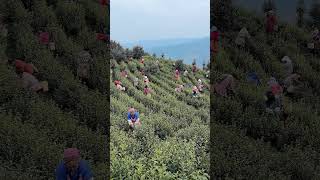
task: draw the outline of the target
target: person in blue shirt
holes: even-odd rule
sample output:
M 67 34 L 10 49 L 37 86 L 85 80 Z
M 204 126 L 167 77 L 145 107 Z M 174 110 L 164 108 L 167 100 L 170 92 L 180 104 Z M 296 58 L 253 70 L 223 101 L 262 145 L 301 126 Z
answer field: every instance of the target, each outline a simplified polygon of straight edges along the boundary
M 141 125 L 139 117 L 139 113 L 133 108 L 130 108 L 128 112 L 128 113 L 127 117 L 128 121 L 130 127 L 133 128 L 137 125 L 139 126 Z
M 55 173 L 56 175 L 56 180 L 93 180 L 93 176 L 91 172 L 91 170 L 86 162 L 87 161 L 81 160 L 79 150 L 75 148 L 69 148 L 64 150 L 64 157 L 62 162 L 60 162 L 56 169 Z
M 261 85 L 261 82 L 258 76 L 255 72 L 251 72 L 247 74 L 247 81 L 250 83 L 252 83 L 256 85 Z

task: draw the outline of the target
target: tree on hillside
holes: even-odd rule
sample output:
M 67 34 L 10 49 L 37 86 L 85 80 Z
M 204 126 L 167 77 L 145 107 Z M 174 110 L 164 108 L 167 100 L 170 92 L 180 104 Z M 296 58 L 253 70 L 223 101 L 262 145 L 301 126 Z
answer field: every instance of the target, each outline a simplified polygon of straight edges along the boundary
M 313 0 L 312 6 L 310 7 L 312 7 L 309 14 L 310 14 L 311 18 L 312 18 L 312 22 L 315 26 L 320 27 L 320 4 L 319 0 Z
M 136 46 L 134 47 L 133 48 L 133 54 L 132 54 L 134 59 L 140 59 L 144 54 L 145 56 L 145 53 L 142 47 L 140 46 Z
M 163 52 L 161 55 L 161 58 L 165 58 L 163 57 L 165 56 Z
M 196 65 L 196 59 L 193 59 L 193 61 L 192 65 Z
M 276 8 L 275 4 L 273 0 L 264 0 L 263 7 L 262 6 L 263 10 L 264 14 L 265 13 L 271 10 L 276 10 Z
M 202 66 L 203 64 L 203 70 L 205 70 L 206 66 L 205 60 L 204 59 Z
M 211 20 L 211 26 L 215 25 L 219 29 L 223 31 L 227 30 L 228 28 L 229 30 L 232 25 L 233 13 L 232 0 L 211 0 L 211 15 L 212 13 Z
M 154 52 L 152 56 L 155 58 L 157 57 L 155 53 Z
M 133 52 L 128 48 L 125 49 L 125 54 L 128 59 L 133 56 Z
M 175 65 L 176 69 L 180 70 L 178 71 L 183 71 L 184 69 L 184 67 L 183 60 L 180 60 L 176 61 Z
M 117 60 L 117 62 L 125 61 L 127 59 L 126 52 L 120 44 L 114 41 L 111 41 L 110 46 L 111 50 L 110 48 L 110 53 L 113 59 Z
M 300 27 L 302 27 L 304 22 L 304 17 L 305 7 L 304 0 L 299 0 L 297 6 L 296 10 L 297 16 L 297 25 Z

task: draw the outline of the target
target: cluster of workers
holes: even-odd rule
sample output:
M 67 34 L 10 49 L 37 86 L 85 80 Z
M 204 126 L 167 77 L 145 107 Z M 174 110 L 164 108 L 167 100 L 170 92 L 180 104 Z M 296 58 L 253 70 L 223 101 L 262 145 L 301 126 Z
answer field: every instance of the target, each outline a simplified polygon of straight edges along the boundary
M 178 84 L 176 88 L 175 87 L 175 92 L 179 93 L 183 92 L 185 87 L 188 86 L 192 87 L 192 96 L 194 97 L 198 97 L 200 93 L 204 92 L 205 85 L 200 78 L 199 80 L 198 78 L 197 85 L 187 84 Z M 128 121 L 131 128 L 133 128 L 136 124 L 140 125 L 139 114 L 132 106 L 128 111 Z M 144 74 L 143 69 L 138 70 L 140 71 L 141 75 L 143 75 L 143 84 L 144 88 L 143 91 L 144 95 L 151 97 L 152 89 L 151 91 L 150 85 L 150 81 L 148 77 Z M 115 84 L 117 90 L 122 91 L 126 91 L 127 89 L 118 78 L 114 81 L 114 86 Z M 180 74 L 181 74 L 175 63 L 173 63 L 173 66 L 175 70 L 174 73 L 174 77 L 172 78 L 178 82 L 180 79 Z M 130 80 L 132 81 L 134 87 L 138 88 L 140 83 L 139 84 L 139 79 L 138 77 L 134 77 Z M 123 68 L 120 72 L 120 76 L 123 78 L 128 78 L 128 72 L 124 69 Z M 111 72 L 114 78 L 112 79 L 115 79 L 115 74 L 114 70 L 115 68 L 115 64 L 111 64 Z M 195 63 L 193 63 L 192 68 L 192 73 L 196 73 L 198 70 Z M 189 72 L 186 69 L 183 74 L 183 76 L 187 77 Z M 142 57 L 140 61 L 140 63 L 144 66 L 145 66 L 144 62 L 144 58 Z M 210 72 L 208 69 L 206 72 L 206 78 L 209 78 L 209 74 Z M 160 65 L 158 60 L 156 60 L 156 66 L 157 64 L 160 69 Z M 132 61 L 132 58 L 129 58 L 130 61 Z
M 147 75 L 144 74 L 143 68 L 139 70 L 141 75 L 143 75 L 143 83 L 144 87 L 143 92 L 145 96 L 151 97 L 152 91 L 150 85 L 150 81 Z M 124 91 L 128 90 L 127 89 L 122 83 L 120 80 L 116 79 L 114 82 L 115 85 L 117 90 Z M 138 77 L 135 77 L 131 79 L 132 82 L 134 87 L 138 88 L 140 83 L 138 82 L 140 81 Z M 128 74 L 127 70 L 123 69 L 122 69 L 120 73 L 121 77 L 126 78 L 128 78 Z M 111 67 L 111 72 L 114 78 L 115 73 L 114 70 L 115 66 L 113 63 Z M 144 58 L 142 57 L 140 61 L 141 64 L 144 65 Z M 157 64 L 159 64 L 158 60 L 157 59 Z M 132 58 L 130 58 L 130 61 L 132 61 Z
M 284 56 L 281 60 L 283 71 L 283 77 L 277 80 L 274 76 L 270 78 L 267 84 L 268 87 L 264 95 L 265 99 L 265 104 L 266 112 L 279 116 L 284 113 L 283 110 L 283 97 L 284 95 L 292 98 L 296 97 L 300 97 L 307 94 L 308 90 L 305 85 L 305 84 L 301 79 L 301 74 L 294 72 L 293 63 L 291 59 L 287 56 Z M 220 95 L 225 97 L 230 95 L 235 92 L 235 87 L 236 81 L 235 77 L 229 74 L 224 74 L 218 81 L 214 86 L 214 92 Z M 252 42 L 250 34 L 247 29 L 243 27 L 238 34 L 235 40 L 237 47 L 241 49 L 246 48 Z M 271 35 L 278 30 L 277 19 L 272 9 L 267 14 L 266 29 L 266 34 Z M 214 25 L 211 29 L 211 46 L 212 53 L 217 53 L 218 45 L 218 38 L 219 34 L 217 29 Z M 246 78 L 248 83 L 251 83 L 259 86 L 262 85 L 261 81 L 258 75 L 253 71 L 248 73 Z M 320 34 L 318 29 L 315 29 L 312 35 L 312 45 L 307 45 L 315 50 L 318 42 L 319 45 L 320 38 Z
M 288 56 L 284 56 L 281 60 L 282 61 L 285 74 L 283 79 L 278 80 L 274 77 L 271 77 L 267 83 L 267 87 L 266 91 L 264 95 L 265 99 L 265 104 L 266 112 L 271 113 L 275 115 L 280 115 L 283 110 L 283 97 L 284 95 L 292 98 L 296 97 L 300 97 L 308 91 L 305 85 L 301 79 L 301 74 L 297 73 L 293 71 L 293 67 L 292 60 Z M 229 96 L 235 93 L 235 89 L 236 81 L 235 77 L 229 74 L 223 74 L 218 81 L 214 86 L 214 92 L 219 95 L 225 97 Z M 248 83 L 258 86 L 262 85 L 261 81 L 257 73 L 253 72 L 249 72 L 246 78 Z
M 15 58 L 14 63 L 18 76 L 21 78 L 23 87 L 30 90 L 34 92 L 41 92 L 39 91 L 47 92 L 48 90 L 48 82 L 46 81 L 39 82 L 38 78 L 37 77 L 37 73 L 39 73 L 38 69 L 32 64 L 31 63 L 27 63 L 26 60 L 22 59 L 16 59 Z M 90 65 L 93 61 L 93 60 L 92 56 L 88 50 L 89 49 L 85 49 L 78 53 L 77 62 L 77 75 L 81 80 L 83 82 L 88 85 L 89 79 L 90 69 Z M 39 42 L 44 45 L 51 51 L 55 54 L 56 49 L 55 46 L 54 42 L 50 42 L 49 39 L 49 33 L 47 32 L 40 32 L 38 38 L 39 36 Z
M 198 79 L 197 84 L 198 85 L 191 85 L 192 87 L 192 95 L 193 97 L 197 97 L 203 92 L 205 87 L 206 87 L 204 83 L 203 83 L 201 79 Z M 186 86 L 190 86 L 190 84 L 178 84 L 176 88 L 175 87 L 175 92 L 179 93 L 183 92 L 183 91 Z M 177 82 L 180 78 L 180 73 L 179 69 L 176 68 L 174 76 L 174 78 Z M 196 73 L 198 70 L 196 65 L 195 62 L 192 65 L 192 73 Z M 187 71 L 189 70 L 185 70 L 184 69 L 183 76 L 188 77 L 189 72 Z M 207 69 L 205 76 L 207 78 L 209 78 L 210 71 L 208 70 Z M 173 65 L 175 68 L 175 63 Z

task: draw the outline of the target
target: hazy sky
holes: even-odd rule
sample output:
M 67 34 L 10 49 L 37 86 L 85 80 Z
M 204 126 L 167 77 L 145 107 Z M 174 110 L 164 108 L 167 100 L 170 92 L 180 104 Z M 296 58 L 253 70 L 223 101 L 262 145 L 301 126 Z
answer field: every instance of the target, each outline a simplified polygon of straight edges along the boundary
M 210 8 L 210 4 L 209 0 L 186 1 L 187 0 L 115 0 L 111 2 L 111 39 L 119 41 L 154 40 L 160 39 L 175 38 L 202 37 L 209 36 Z

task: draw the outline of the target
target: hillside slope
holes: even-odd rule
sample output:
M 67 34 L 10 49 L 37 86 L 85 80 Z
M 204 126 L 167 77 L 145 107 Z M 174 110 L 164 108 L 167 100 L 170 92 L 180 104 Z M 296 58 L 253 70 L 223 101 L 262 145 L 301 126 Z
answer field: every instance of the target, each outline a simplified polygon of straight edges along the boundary
M 205 72 L 199 71 L 195 74 L 190 73 L 191 67 L 187 66 L 189 73 L 188 77 L 182 76 L 178 83 L 174 79 L 174 70 L 172 66 L 173 61 L 163 60 L 159 59 L 161 71 L 148 75 L 151 84 L 152 94 L 150 98 L 143 94 L 143 77 L 137 69 L 137 67 L 142 66 L 138 60 L 127 61 L 129 63 L 112 61 L 116 64 L 115 69 L 115 80 L 121 80 L 122 84 L 128 89 L 125 92 L 117 90 L 114 84 L 110 84 L 111 89 L 111 170 L 112 178 L 117 179 L 129 178 L 136 179 L 140 178 L 144 179 L 151 177 L 154 179 L 207 179 L 209 164 L 208 144 L 209 136 L 209 92 L 207 89 L 202 96 L 194 99 L 191 94 L 191 89 L 188 85 L 196 84 L 196 82 L 200 77 L 208 86 L 208 80 L 205 76 Z M 128 126 L 126 112 L 131 105 L 139 111 L 142 125 L 133 132 L 128 130 Z M 187 88 L 180 94 L 175 91 L 175 87 L 179 84 L 185 84 Z M 156 60 L 151 57 L 144 57 L 145 61 L 146 68 Z M 126 69 L 129 73 L 128 78 L 119 76 L 120 70 Z M 133 86 L 131 79 L 137 77 L 140 79 L 138 87 Z
M 0 155 L 0 179 L 54 179 L 55 168 L 62 159 L 64 148 L 75 147 L 79 149 L 83 159 L 87 160 L 96 179 L 107 179 L 108 165 L 108 146 L 107 141 L 109 136 L 108 129 L 108 122 L 109 96 L 106 95 L 109 79 L 105 78 L 109 74 L 108 55 L 108 44 L 95 38 L 101 24 L 108 33 L 109 29 L 108 19 L 109 13 L 108 6 L 102 6 L 99 1 L 83 0 L 75 1 L 53 0 L 44 1 L 40 0 L 20 1 L 11 0 L 7 1 L 0 0 L 1 7 L 2 25 L 6 25 L 8 32 L 7 36 L 1 33 L 0 40 L 1 49 L 0 58 L 0 119 L 1 127 L 0 136 L 1 140 Z M 35 65 L 40 72 L 35 76 L 40 80 L 48 80 L 49 92 L 37 94 L 22 88 L 20 78 L 17 74 L 13 62 L 16 58 L 24 60 Z M 91 66 L 90 89 L 77 78 L 75 62 L 79 52 L 86 48 L 92 53 L 94 62 Z M 50 41 L 55 42 L 56 49 L 55 53 L 39 42 L 38 33 L 41 30 L 50 34 Z
M 233 29 L 241 30 L 241 25 L 247 27 L 252 37 L 253 46 L 245 50 L 238 49 L 234 42 L 239 31 L 231 31 L 225 32 L 221 42 L 222 46 L 212 67 L 212 83 L 216 82 L 219 76 L 224 73 L 234 74 L 237 79 L 237 85 L 236 94 L 227 98 L 221 98 L 215 94 L 211 96 L 212 121 L 220 125 L 230 126 L 238 129 L 239 133 L 247 139 L 251 145 L 249 147 L 247 142 L 242 142 L 240 147 L 236 144 L 232 144 L 230 148 L 234 150 L 232 155 L 227 157 L 226 161 L 222 164 L 212 159 L 212 177 L 228 178 L 263 179 L 319 179 L 319 164 L 318 159 L 320 151 L 319 127 L 320 117 L 318 110 L 320 106 L 319 77 L 319 57 L 310 55 L 305 46 L 310 39 L 308 31 L 286 24 L 281 24 L 279 33 L 268 44 L 263 19 L 256 18 L 256 15 L 237 9 Z M 263 96 L 267 88 L 266 83 L 273 74 L 278 79 L 283 80 L 284 72 L 280 62 L 281 58 L 285 55 L 289 56 L 293 61 L 295 71 L 302 74 L 302 78 L 311 93 L 299 98 L 284 97 L 284 107 L 288 116 L 285 127 L 282 120 L 265 112 Z M 246 74 L 253 69 L 262 80 L 262 86 L 255 86 L 246 82 Z M 217 135 L 211 127 L 211 141 L 215 140 Z M 226 136 L 222 138 L 227 142 L 234 140 Z M 243 153 L 242 148 L 247 149 L 246 154 Z M 211 154 L 216 151 L 212 150 Z

